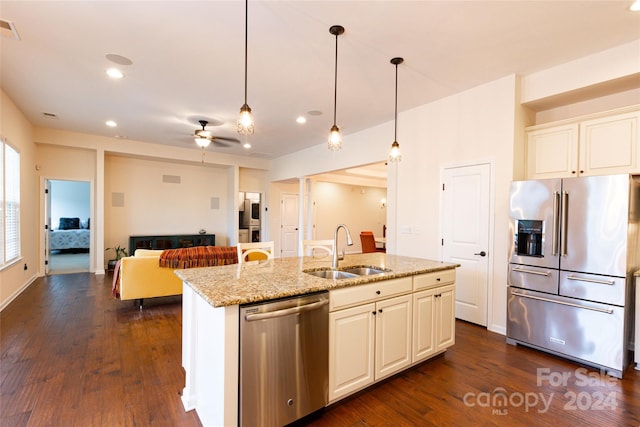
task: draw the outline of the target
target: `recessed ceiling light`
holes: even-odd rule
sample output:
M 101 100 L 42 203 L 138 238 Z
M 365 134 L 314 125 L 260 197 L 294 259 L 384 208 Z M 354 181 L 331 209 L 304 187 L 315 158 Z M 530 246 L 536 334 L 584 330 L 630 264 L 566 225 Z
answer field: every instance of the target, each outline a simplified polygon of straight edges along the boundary
M 251 148 L 251 144 L 247 142 L 246 141 L 243 145 L 243 146 L 245 149 L 249 149 Z
M 307 114 L 313 116 L 319 116 L 323 114 L 321 111 L 315 110 L 311 110 L 310 112 L 309 110 Z
M 114 121 L 112 120 L 108 120 L 104 123 L 108 126 L 111 127 L 116 127 L 117 125 L 118 124 Z
M 296 118 L 296 122 L 300 124 L 302 124 L 306 123 L 306 118 L 304 116 L 300 116 Z
M 109 68 L 106 72 L 108 76 L 114 79 L 120 79 L 124 77 L 124 74 L 119 69 L 115 68 Z
M 44 112 L 42 113 L 45 118 L 52 119 L 56 119 L 58 118 L 56 114 L 54 113 L 46 112 Z

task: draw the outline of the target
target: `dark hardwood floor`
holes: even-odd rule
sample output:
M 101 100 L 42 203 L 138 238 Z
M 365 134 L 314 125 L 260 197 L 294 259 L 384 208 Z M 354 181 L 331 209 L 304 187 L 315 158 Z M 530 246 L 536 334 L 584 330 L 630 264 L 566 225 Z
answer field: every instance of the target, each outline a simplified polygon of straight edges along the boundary
M 0 313 L 0 426 L 201 426 L 197 414 L 183 410 L 179 394 L 184 386 L 184 374 L 181 367 L 181 306 L 179 297 L 145 301 L 145 310 L 140 312 L 130 303 L 110 298 L 110 276 L 101 277 L 85 273 L 40 278 Z M 329 407 L 316 417 L 306 420 L 304 424 L 315 426 L 527 426 L 640 426 L 640 371 L 629 369 L 621 381 L 563 359 L 523 347 L 507 345 L 504 337 L 477 326 L 457 321 L 456 345 L 444 354 Z

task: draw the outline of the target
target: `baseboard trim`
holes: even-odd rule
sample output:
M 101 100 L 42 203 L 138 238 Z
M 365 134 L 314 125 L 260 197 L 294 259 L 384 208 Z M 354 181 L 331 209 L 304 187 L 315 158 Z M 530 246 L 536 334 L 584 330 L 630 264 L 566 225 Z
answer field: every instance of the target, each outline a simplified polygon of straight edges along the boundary
M 0 312 L 2 311 L 16 298 L 25 290 L 36 280 L 38 276 L 34 275 L 11 295 L 4 301 L 0 304 Z

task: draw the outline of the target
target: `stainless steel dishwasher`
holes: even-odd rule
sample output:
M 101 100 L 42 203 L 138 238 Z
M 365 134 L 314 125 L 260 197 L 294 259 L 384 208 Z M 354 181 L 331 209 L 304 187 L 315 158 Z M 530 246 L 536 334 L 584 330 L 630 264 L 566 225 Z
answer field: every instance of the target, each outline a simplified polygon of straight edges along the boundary
M 239 418 L 241 426 L 283 426 L 324 407 L 328 397 L 328 291 L 301 296 L 242 306 L 240 310 L 240 365 Z

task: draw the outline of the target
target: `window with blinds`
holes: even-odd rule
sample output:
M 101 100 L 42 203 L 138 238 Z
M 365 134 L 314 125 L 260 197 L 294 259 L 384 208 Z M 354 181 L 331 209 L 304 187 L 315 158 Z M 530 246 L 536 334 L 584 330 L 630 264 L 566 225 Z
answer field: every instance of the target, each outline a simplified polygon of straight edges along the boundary
M 4 138 L 2 145 L 2 149 L 0 153 L 0 186 L 1 190 L 0 199 L 0 219 L 2 223 L 2 227 L 0 227 L 0 240 L 2 244 L 0 247 L 0 266 L 5 265 L 20 257 L 20 156 L 19 152 L 9 145 Z

